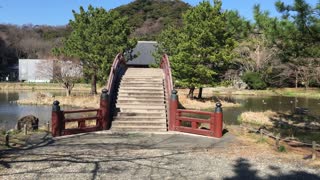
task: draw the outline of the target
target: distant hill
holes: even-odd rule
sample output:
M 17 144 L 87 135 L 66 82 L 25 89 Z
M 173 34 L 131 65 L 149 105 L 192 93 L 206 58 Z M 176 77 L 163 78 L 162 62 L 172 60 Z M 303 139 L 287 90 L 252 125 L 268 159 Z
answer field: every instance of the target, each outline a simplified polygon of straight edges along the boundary
M 134 29 L 132 36 L 136 37 L 140 40 L 154 40 L 156 35 L 158 35 L 166 26 L 170 24 L 174 24 L 179 25 L 182 21 L 182 14 L 192 6 L 182 1 L 178 0 L 135 0 L 135 1 L 126 5 L 121 6 L 114 9 L 113 10 L 118 12 L 129 17 L 129 23 Z

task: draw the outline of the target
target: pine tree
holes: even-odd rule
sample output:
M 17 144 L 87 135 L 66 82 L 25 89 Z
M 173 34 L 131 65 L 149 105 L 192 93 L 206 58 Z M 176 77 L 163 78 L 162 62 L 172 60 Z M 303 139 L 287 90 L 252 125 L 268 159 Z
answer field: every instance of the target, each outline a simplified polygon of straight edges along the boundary
M 190 89 L 189 93 L 189 97 L 193 97 L 193 91 L 196 86 L 200 88 L 213 85 L 218 82 L 222 71 L 232 59 L 233 55 L 232 51 L 236 43 L 233 33 L 228 30 L 227 13 L 222 12 L 221 8 L 222 4 L 221 1 L 215 0 L 213 6 L 207 1 L 202 2 L 197 6 L 187 11 L 183 16 L 183 26 L 179 28 L 170 28 L 161 33 L 158 40 L 159 44 L 159 50 L 166 52 L 170 56 L 172 72 L 177 86 L 187 87 Z M 199 97 L 201 99 L 201 93 Z
M 91 77 L 91 94 L 97 94 L 96 87 L 97 80 L 104 82 L 106 82 L 112 62 L 116 54 L 120 53 L 132 48 L 136 45 L 136 40 L 128 38 L 131 32 L 131 28 L 127 24 L 129 18 L 121 16 L 117 11 L 109 11 L 109 12 L 102 8 L 95 8 L 90 5 L 86 12 L 83 7 L 80 7 L 80 12 L 78 13 L 73 10 L 74 20 L 70 20 L 69 24 L 72 29 L 71 35 L 65 40 L 64 45 L 60 52 L 69 56 L 80 58 L 84 69 L 84 73 Z

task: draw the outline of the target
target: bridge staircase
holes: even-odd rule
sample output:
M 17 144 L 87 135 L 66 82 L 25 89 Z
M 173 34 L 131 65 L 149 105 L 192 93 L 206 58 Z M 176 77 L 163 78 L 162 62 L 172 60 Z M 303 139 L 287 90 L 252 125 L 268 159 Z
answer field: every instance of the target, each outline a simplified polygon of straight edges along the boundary
M 93 109 L 86 109 L 66 111 L 62 110 L 59 105 L 59 101 L 55 101 L 52 106 L 51 131 L 53 136 L 59 136 L 103 130 L 111 130 L 115 132 L 150 132 L 175 131 L 219 138 L 223 136 L 223 116 L 221 103 L 217 103 L 214 112 L 201 111 L 182 109 L 178 109 L 178 95 L 173 85 L 170 63 L 167 55 L 163 55 L 159 69 L 155 68 L 138 68 L 128 67 L 125 59 L 122 54 L 118 54 L 112 64 L 107 85 L 101 92 L 99 108 Z M 70 123 L 75 123 L 75 127 L 69 127 Z M 69 116 L 70 114 L 78 116 Z
M 156 132 L 167 131 L 166 111 L 166 107 L 164 81 L 164 74 L 162 69 L 154 68 L 131 68 L 129 67 L 126 72 L 121 79 L 116 102 L 116 112 L 114 115 L 111 130 L 117 132 Z

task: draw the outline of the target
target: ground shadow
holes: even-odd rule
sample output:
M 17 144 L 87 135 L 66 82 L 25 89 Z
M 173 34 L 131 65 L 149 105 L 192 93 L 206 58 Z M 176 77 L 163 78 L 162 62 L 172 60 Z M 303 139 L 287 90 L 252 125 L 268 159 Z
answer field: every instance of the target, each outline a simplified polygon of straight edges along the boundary
M 226 180 L 250 180 L 269 179 L 274 180 L 272 179 L 283 180 L 319 180 L 320 176 L 315 174 L 313 174 L 303 171 L 295 171 L 283 172 L 283 169 L 279 167 L 275 166 L 269 166 L 265 171 L 269 172 L 270 173 L 263 172 L 261 173 L 266 174 L 261 177 L 258 175 L 259 171 L 254 168 L 254 165 L 250 164 L 249 160 L 248 160 L 244 158 L 238 158 L 233 166 L 233 171 L 235 175 L 229 178 L 223 178 Z

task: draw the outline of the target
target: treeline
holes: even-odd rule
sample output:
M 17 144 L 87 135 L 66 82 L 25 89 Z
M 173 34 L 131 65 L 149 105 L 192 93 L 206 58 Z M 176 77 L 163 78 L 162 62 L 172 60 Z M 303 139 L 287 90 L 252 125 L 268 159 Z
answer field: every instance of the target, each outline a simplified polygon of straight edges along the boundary
M 215 0 L 213 5 L 206 1 L 202 2 L 197 6 L 192 8 L 183 14 L 182 26 L 173 26 L 163 31 L 158 38 L 159 45 L 158 50 L 160 54 L 165 52 L 169 54 L 176 83 L 178 86 L 190 88 L 190 97 L 195 88 L 218 85 L 232 85 L 236 86 L 244 80 L 249 86 L 249 88 L 258 89 L 264 89 L 268 87 L 308 87 L 312 86 L 316 87 L 320 86 L 320 4 L 312 6 L 303 0 L 295 0 L 293 4 L 286 4 L 280 1 L 276 1 L 275 5 L 278 11 L 282 15 L 280 18 L 270 17 L 268 12 L 264 12 L 260 10 L 260 6 L 256 5 L 253 9 L 254 13 L 254 22 L 247 21 L 243 18 L 235 11 L 228 11 L 222 10 L 222 1 Z
M 3 60 L 7 59 L 30 58 L 44 58 L 50 56 L 52 48 L 56 47 L 61 46 L 62 39 L 70 34 L 71 30 L 68 26 L 49 26 L 43 25 L 39 26 L 31 25 L 25 25 L 21 26 L 6 24 L 0 24 L 0 39 L 1 47 L 5 47 L 0 49 L 2 55 L 0 58 Z
M 164 29 L 171 24 L 178 26 L 182 25 L 182 14 L 192 7 L 190 5 L 180 0 L 136 0 L 131 3 L 116 8 L 113 10 L 118 12 L 122 15 L 129 17 L 128 25 L 134 29 L 131 36 L 141 40 L 155 40 L 156 36 Z
M 61 47 L 63 39 L 67 38 L 71 33 L 72 30 L 70 25 L 60 26 L 34 25 L 31 24 L 20 26 L 8 24 L 0 24 L 0 63 L 4 68 L 9 64 L 16 64 L 19 58 L 44 58 L 52 56 L 52 49 L 56 47 Z M 155 37 L 166 27 L 170 24 L 180 25 L 182 21 L 182 13 L 183 13 L 192 6 L 188 5 L 188 4 L 178 0 L 137 0 L 133 2 L 119 7 L 110 11 L 115 11 L 123 16 L 128 17 L 128 26 L 132 28 L 131 37 L 134 37 L 140 40 L 155 40 Z

